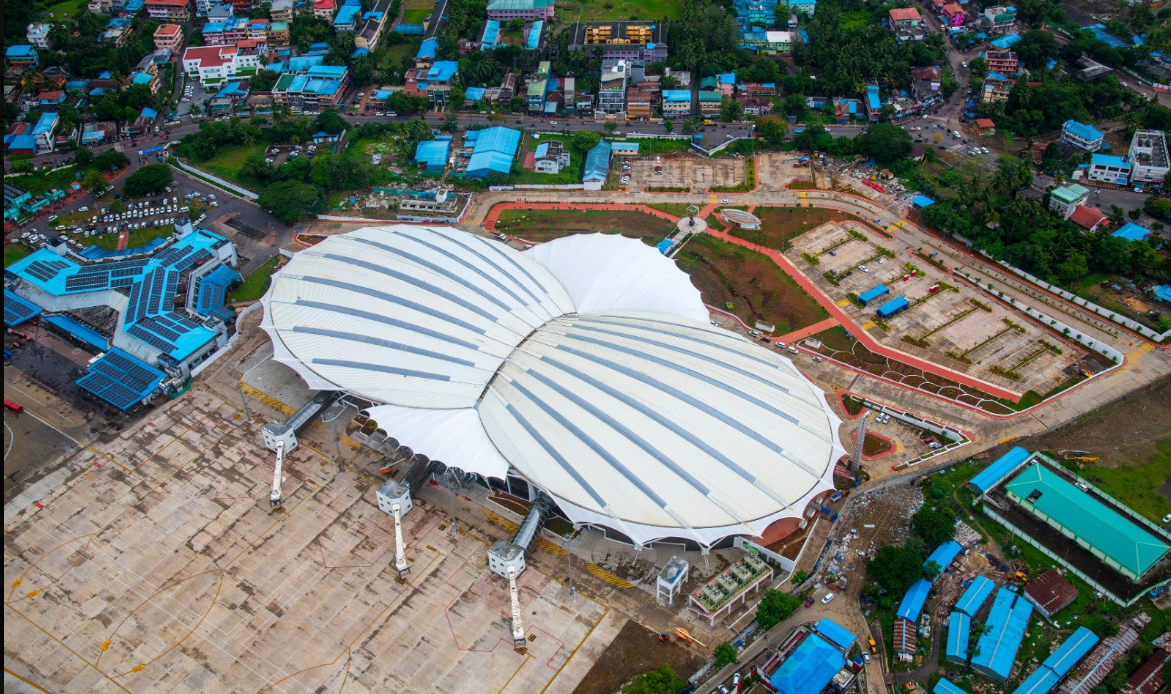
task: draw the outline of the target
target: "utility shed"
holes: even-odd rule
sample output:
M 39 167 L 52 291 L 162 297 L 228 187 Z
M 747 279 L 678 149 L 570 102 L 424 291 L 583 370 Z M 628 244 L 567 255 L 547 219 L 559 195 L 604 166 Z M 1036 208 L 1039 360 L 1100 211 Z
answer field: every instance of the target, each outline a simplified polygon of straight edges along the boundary
M 865 292 L 858 297 L 859 302 L 864 306 L 868 305 L 872 301 L 890 292 L 889 288 L 881 284 Z
M 974 617 L 986 600 L 996 589 L 996 583 L 984 576 L 977 576 L 965 591 L 957 602 L 955 610 L 966 614 L 970 617 Z
M 930 590 L 931 584 L 925 579 L 919 579 L 908 591 L 905 595 L 895 615 L 913 622 L 917 622 L 925 601 Z
M 945 656 L 951 662 L 962 665 L 966 665 L 968 658 L 971 618 L 965 613 L 954 611 L 949 614 L 948 629 Z
M 886 318 L 891 317 L 905 310 L 909 307 L 909 301 L 904 297 L 897 297 L 880 306 L 877 310 L 877 314 L 879 318 Z
M 1055 569 L 1051 569 L 1027 584 L 1023 592 L 1024 597 L 1047 619 L 1076 599 L 1078 595 L 1077 589 Z
M 1031 455 L 1024 447 L 1017 446 L 1002 456 L 978 474 L 968 484 L 974 493 L 982 495 L 1006 478 L 1028 460 Z

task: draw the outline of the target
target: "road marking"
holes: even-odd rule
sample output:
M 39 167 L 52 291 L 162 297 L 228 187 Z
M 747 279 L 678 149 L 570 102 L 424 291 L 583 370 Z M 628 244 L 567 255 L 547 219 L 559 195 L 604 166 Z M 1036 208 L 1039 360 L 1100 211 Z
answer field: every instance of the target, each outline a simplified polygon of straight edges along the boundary
M 610 584 L 620 588 L 633 588 L 635 585 L 592 563 L 587 563 L 586 567 L 589 572 L 597 577 Z
M 862 325 L 863 330 L 868 330 L 873 328 L 876 327 L 876 324 L 872 322 L 868 322 Z
M 836 303 L 839 304 L 837 305 L 844 307 L 850 304 L 850 303 L 849 299 L 843 299 Z

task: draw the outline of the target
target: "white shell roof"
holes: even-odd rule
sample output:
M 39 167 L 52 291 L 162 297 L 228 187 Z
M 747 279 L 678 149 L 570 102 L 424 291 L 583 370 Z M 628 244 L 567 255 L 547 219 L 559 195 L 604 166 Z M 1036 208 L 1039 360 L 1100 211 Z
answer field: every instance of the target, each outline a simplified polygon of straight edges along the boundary
M 731 332 L 711 326 L 698 292 L 673 262 L 638 240 L 599 234 L 575 236 L 543 244 L 525 253 L 454 229 L 397 225 L 367 228 L 331 238 L 298 254 L 275 278 L 266 298 L 264 327 L 274 339 L 276 358 L 294 367 L 312 387 L 346 390 L 383 404 L 368 414 L 404 446 L 448 465 L 499 479 L 510 468 L 555 498 L 574 522 L 608 525 L 641 543 L 664 537 L 687 537 L 708 544 L 731 534 L 759 535 L 775 519 L 800 515 L 811 497 L 832 487 L 832 468 L 843 452 L 836 436 L 839 423 L 821 392 L 780 355 Z

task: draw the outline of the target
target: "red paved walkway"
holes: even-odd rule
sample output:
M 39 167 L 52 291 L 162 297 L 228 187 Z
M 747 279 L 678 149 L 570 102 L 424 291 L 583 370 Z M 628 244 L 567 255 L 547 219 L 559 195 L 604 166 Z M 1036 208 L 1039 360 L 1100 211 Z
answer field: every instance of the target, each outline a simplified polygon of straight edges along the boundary
M 827 297 L 784 256 L 774 249 L 764 247 L 725 233 L 709 229 L 707 233 L 723 240 L 728 241 L 763 254 L 769 257 L 788 274 L 860 342 L 874 353 L 909 365 L 924 371 L 980 390 L 989 394 L 1016 402 L 1020 401 L 1021 395 L 982 380 L 945 368 L 933 363 L 891 348 L 879 342 L 859 326 L 835 303 Z
M 774 339 L 787 343 L 792 343 L 841 324 L 837 317 L 830 317 L 814 324 L 797 330 Z

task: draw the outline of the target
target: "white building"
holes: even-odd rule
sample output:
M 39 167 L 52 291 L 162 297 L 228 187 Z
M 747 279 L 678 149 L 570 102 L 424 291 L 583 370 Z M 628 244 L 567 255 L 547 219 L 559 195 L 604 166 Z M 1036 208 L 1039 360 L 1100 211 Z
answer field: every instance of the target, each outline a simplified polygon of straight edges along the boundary
M 598 98 L 597 111 L 620 118 L 624 118 L 626 109 L 626 88 L 629 77 L 630 67 L 625 59 L 608 59 L 603 61 Z
M 1089 190 L 1083 186 L 1076 184 L 1055 188 L 1050 194 L 1049 209 L 1058 213 L 1065 219 L 1069 219 L 1076 207 L 1087 201 L 1089 194 Z
M 1060 140 L 1078 149 L 1089 152 L 1097 152 L 1103 145 L 1104 135 L 1091 125 L 1081 123 L 1071 119 L 1063 124 Z
M 570 164 L 570 153 L 565 150 L 561 142 L 555 140 L 539 144 L 535 152 L 534 169 L 538 173 L 555 174 L 559 173 Z
M 51 27 L 49 23 L 34 23 L 28 25 L 26 36 L 29 43 L 41 49 L 49 49 L 48 35 Z
M 1096 153 L 1091 156 L 1091 162 L 1087 172 L 1087 178 L 1093 181 L 1126 186 L 1131 178 L 1132 164 L 1121 157 Z
M 223 80 L 236 76 L 241 69 L 251 68 L 255 70 L 261 67 L 261 56 L 257 54 L 243 54 L 234 46 L 212 46 L 190 47 L 185 50 L 182 59 L 183 69 L 189 76 L 196 77 L 204 84 L 215 84 Z
M 1164 132 L 1155 130 L 1140 130 L 1135 132 L 1128 153 L 1128 158 L 1132 167 L 1130 183 L 1161 183 L 1169 170 L 1168 151 Z

